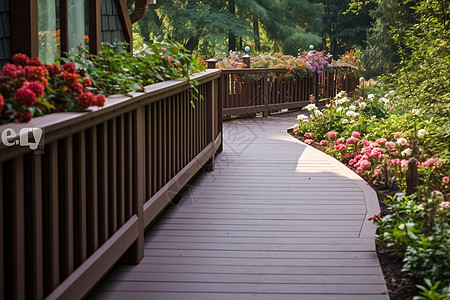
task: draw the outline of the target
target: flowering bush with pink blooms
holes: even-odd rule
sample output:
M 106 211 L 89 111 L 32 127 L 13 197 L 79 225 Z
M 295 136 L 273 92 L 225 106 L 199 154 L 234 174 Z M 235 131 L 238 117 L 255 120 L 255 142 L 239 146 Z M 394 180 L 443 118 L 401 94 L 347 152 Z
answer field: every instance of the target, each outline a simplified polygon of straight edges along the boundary
M 378 91 L 377 95 L 370 93 L 367 97 L 349 98 L 345 92 L 339 93 L 325 109 L 310 103 L 297 118 L 299 122 L 294 129 L 297 136 L 307 140 L 306 144 L 315 145 L 351 168 L 378 189 L 397 192 L 398 196 L 388 198 L 385 202 L 389 212 L 386 216 L 377 215 L 369 219 L 378 223 L 378 241 L 392 248 L 398 257 L 404 260 L 403 270 L 410 280 L 419 284 L 423 278 L 429 278 L 434 282 L 440 281 L 445 285 L 450 284 L 450 205 L 448 201 L 448 195 L 450 188 L 450 164 L 449 160 L 450 144 L 450 131 L 446 133 L 447 138 L 443 138 L 448 121 L 423 111 L 405 110 L 400 96 L 393 92 Z M 407 197 L 403 193 L 406 188 L 406 173 L 411 164 L 415 164 L 419 173 L 419 186 L 416 193 Z
M 29 122 L 33 116 L 42 115 L 53 111 L 80 110 L 93 106 L 103 107 L 106 98 L 102 94 L 95 95 L 85 90 L 90 86 L 90 81 L 88 78 L 81 76 L 72 63 L 66 63 L 61 68 L 57 65 L 48 65 L 41 63 L 38 58 L 28 58 L 26 55 L 18 53 L 12 57 L 12 63 L 5 65 L 0 74 L 0 124 L 10 122 Z

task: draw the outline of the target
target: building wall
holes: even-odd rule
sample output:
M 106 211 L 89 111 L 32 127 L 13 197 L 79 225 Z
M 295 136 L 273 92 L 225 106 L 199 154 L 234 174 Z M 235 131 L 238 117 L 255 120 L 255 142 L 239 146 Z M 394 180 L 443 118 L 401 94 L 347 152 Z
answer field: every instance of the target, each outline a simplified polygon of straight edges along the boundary
M 102 0 L 101 7 L 101 18 L 102 38 L 102 42 L 112 43 L 116 40 L 122 41 L 126 41 L 124 33 L 124 29 L 120 18 L 120 14 L 115 0 Z
M 11 57 L 11 43 L 10 20 L 10 5 L 9 0 L 0 0 L 0 66 L 2 66 L 9 62 Z

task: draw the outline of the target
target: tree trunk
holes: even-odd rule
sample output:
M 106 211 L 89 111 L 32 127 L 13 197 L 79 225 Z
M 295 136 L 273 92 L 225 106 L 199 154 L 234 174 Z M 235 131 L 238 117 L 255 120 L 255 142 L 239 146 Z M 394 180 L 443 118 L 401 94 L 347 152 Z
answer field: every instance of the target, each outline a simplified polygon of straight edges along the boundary
M 255 49 L 257 52 L 261 51 L 260 39 L 259 22 L 257 17 L 255 16 L 253 16 L 253 33 L 255 37 L 254 36 Z
M 230 32 L 228 36 L 228 50 L 231 51 L 235 51 L 236 49 L 236 37 Z M 229 0 L 228 3 L 228 10 L 230 13 L 235 14 L 236 10 L 235 0 Z

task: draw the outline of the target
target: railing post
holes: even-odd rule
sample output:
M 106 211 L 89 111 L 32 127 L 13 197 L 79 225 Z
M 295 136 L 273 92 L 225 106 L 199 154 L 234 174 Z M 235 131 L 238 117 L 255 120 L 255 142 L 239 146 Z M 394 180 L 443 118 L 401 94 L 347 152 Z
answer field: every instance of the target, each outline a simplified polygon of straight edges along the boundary
M 214 69 L 216 68 L 216 64 L 218 61 L 219 60 L 213 58 L 211 59 L 206 60 L 207 64 L 207 68 L 210 69 Z
M 246 54 L 242 56 L 243 60 L 243 62 L 246 66 L 246 68 L 250 68 L 251 66 L 251 56 L 247 54 Z
M 133 118 L 133 137 L 132 141 L 133 145 L 133 177 L 134 181 L 133 202 L 133 212 L 138 216 L 138 238 L 132 247 L 130 263 L 137 264 L 141 261 L 144 255 L 144 230 L 145 228 L 143 207 L 144 209 L 145 187 L 145 171 L 144 167 L 145 163 L 144 157 L 145 149 L 144 124 L 145 120 L 144 115 L 144 105 L 135 110 Z
M 417 159 L 413 157 L 413 158 L 409 159 L 408 168 L 408 169 L 406 173 L 406 185 L 407 183 L 406 195 L 410 195 L 416 192 L 417 191 L 418 181 L 418 176 Z
M 268 106 L 269 102 L 269 87 L 268 76 L 268 72 L 266 71 L 264 71 L 263 84 L 263 100 L 264 106 L 263 117 L 267 117 L 269 114 L 269 110 Z

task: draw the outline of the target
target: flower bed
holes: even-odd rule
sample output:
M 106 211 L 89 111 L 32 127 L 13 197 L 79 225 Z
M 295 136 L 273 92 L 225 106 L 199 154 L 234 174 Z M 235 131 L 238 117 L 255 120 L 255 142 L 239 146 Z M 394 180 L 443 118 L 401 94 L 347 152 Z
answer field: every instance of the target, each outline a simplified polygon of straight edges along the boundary
M 183 53 L 176 45 L 168 44 L 158 44 L 146 45 L 142 51 L 136 51 L 133 55 L 127 51 L 127 45 L 122 43 L 112 45 L 104 44 L 100 55 L 90 55 L 83 48 L 77 53 L 68 53 L 68 58 L 62 59 L 63 65 L 54 64 L 50 65 L 41 63 L 38 58 L 29 58 L 23 54 L 15 54 L 12 59 L 12 63 L 5 65 L 0 74 L 0 124 L 11 122 L 28 122 L 33 117 L 55 112 L 68 111 L 81 111 L 93 106 L 103 107 L 105 100 L 105 95 L 124 93 L 135 90 L 144 92 L 143 87 L 150 84 L 176 78 L 184 78 L 189 79 L 190 74 L 206 69 L 199 58 Z M 195 92 L 195 81 L 191 81 L 191 86 Z
M 450 148 L 449 141 L 440 139 L 442 127 L 447 121 L 441 117 L 422 111 L 407 111 L 403 109 L 402 98 L 393 91 L 388 92 L 372 89 L 377 94 L 369 94 L 367 98 L 349 98 L 343 91 L 324 109 L 320 109 L 313 104 L 304 107 L 310 113 L 298 115 L 299 122 L 294 131 L 305 143 L 317 146 L 325 152 L 341 161 L 363 177 L 377 189 L 388 195 L 383 201 L 385 208 L 383 215 L 372 216 L 369 220 L 378 223 L 377 243 L 391 249 L 395 257 L 403 262 L 404 284 L 410 283 L 418 285 L 423 293 L 434 293 L 449 296 L 450 271 L 450 204 L 447 200 L 450 186 L 448 152 Z M 418 186 L 415 194 L 405 196 L 407 168 L 417 168 L 419 173 Z M 436 297 L 419 299 L 445 299 Z
M 345 72 L 351 71 L 354 72 L 365 69 L 361 66 L 359 55 L 352 50 L 336 61 L 332 61 L 332 56 L 328 55 L 325 51 L 319 51 L 313 50 L 313 51 L 301 53 L 296 57 L 279 53 L 271 54 L 260 54 L 256 55 L 251 58 L 251 68 L 262 68 L 285 69 L 304 76 L 310 76 L 315 73 L 321 74 L 325 71 L 336 69 Z M 244 62 L 243 57 L 244 53 L 232 51 L 228 57 L 220 58 L 219 59 L 218 67 L 225 69 L 248 68 Z

